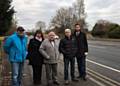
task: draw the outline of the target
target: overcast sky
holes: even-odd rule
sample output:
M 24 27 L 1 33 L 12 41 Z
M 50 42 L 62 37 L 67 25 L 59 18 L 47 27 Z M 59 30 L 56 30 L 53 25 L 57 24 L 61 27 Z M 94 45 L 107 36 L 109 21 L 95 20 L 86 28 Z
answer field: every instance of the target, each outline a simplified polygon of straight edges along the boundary
M 48 24 L 52 18 L 55 14 L 57 9 L 63 6 L 72 6 L 72 4 L 76 1 L 74 0 L 13 0 L 13 4 L 15 8 L 16 12 L 17 10 L 16 16 L 18 21 L 18 25 L 22 25 L 25 29 L 31 29 L 35 27 L 35 23 L 40 20 L 46 22 Z M 95 25 L 94 24 L 98 21 L 96 20 L 103 19 L 107 20 L 120 24 L 120 0 L 85 0 L 85 10 L 87 14 L 87 19 L 86 19 L 89 25 L 89 30 L 91 30 L 91 27 Z

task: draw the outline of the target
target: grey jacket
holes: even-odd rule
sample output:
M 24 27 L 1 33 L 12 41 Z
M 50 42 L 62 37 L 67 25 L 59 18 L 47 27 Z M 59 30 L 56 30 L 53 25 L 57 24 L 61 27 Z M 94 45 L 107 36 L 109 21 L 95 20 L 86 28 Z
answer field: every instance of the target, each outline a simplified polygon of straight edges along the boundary
M 54 48 L 53 46 L 49 40 L 47 39 L 45 39 L 42 43 L 39 50 L 40 50 L 41 54 L 45 57 L 44 62 L 44 63 L 55 64 L 53 63 L 58 63 L 59 55 L 58 46 L 59 48 L 59 41 L 55 40 L 54 43 Z

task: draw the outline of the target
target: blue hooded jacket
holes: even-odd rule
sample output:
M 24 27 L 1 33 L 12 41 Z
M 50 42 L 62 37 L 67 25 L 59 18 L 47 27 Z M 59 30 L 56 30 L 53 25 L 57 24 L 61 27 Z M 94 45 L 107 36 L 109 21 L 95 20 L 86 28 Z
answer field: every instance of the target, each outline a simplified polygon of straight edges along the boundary
M 17 33 L 14 33 L 14 34 L 8 37 L 5 42 L 4 47 L 5 52 L 8 54 L 10 62 L 22 62 L 26 59 L 27 49 L 27 38 L 24 34 L 24 37 L 20 38 Z

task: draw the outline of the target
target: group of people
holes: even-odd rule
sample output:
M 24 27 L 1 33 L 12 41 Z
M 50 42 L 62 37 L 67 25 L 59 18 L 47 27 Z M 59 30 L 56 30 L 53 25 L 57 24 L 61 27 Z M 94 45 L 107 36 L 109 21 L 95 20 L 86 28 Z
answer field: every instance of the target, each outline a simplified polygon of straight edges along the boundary
M 4 49 L 7 54 L 8 54 L 11 65 L 12 73 L 12 86 L 21 86 L 22 73 L 23 71 L 24 62 L 26 58 L 29 60 L 29 64 L 32 65 L 33 73 L 33 84 L 36 85 L 40 85 L 41 83 L 42 72 L 42 68 L 43 64 L 45 65 L 46 73 L 47 86 L 52 86 L 52 84 L 54 84 L 59 85 L 60 83 L 58 79 L 58 74 L 57 76 L 58 70 L 57 72 L 58 64 L 58 59 L 61 58 L 60 55 L 61 52 L 63 54 L 64 70 L 64 75 L 65 85 L 69 85 L 69 66 L 70 64 L 70 68 L 71 80 L 77 82 L 78 82 L 78 78 L 79 80 L 80 78 L 85 81 L 86 81 L 86 56 L 88 53 L 88 46 L 86 36 L 81 30 L 81 25 L 79 24 L 75 24 L 75 31 L 72 35 L 72 33 L 71 29 L 65 29 L 65 37 L 61 39 L 56 39 L 56 35 L 55 32 L 51 31 L 48 33 L 48 37 L 46 38 L 44 38 L 43 33 L 40 31 L 39 30 L 35 33 L 33 38 L 31 39 L 30 40 L 28 46 L 27 43 L 27 38 L 25 34 L 24 33 L 24 28 L 22 27 L 18 27 L 16 32 L 12 35 L 7 38 L 4 45 Z M 79 76 L 77 78 L 75 75 L 75 59 L 77 60 Z

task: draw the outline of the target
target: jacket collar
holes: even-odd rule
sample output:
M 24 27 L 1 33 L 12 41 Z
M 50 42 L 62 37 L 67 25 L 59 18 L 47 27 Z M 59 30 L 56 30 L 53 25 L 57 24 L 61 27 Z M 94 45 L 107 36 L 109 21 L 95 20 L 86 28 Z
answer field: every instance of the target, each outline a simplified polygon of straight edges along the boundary
M 66 35 L 65 37 L 67 39 L 69 39 Z M 72 36 L 70 36 L 70 38 L 71 40 Z
M 15 34 L 18 38 L 19 36 L 17 32 L 16 32 L 14 32 L 14 36 Z M 24 33 L 23 38 L 26 36 Z

